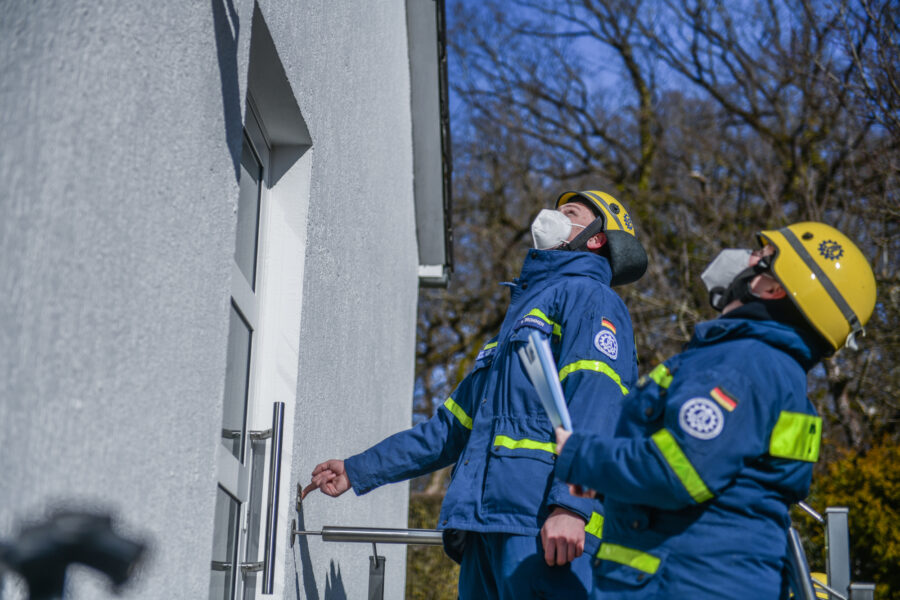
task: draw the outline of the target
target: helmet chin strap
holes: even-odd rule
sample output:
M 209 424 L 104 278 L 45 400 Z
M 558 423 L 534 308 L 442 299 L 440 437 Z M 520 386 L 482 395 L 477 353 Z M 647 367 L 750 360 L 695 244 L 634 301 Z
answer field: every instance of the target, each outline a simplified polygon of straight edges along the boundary
M 768 271 L 770 266 L 769 261 L 763 258 L 755 265 L 747 268 L 736 275 L 727 288 L 718 287 L 712 288 L 709 292 L 709 303 L 717 311 L 722 311 L 727 305 L 736 300 L 744 304 L 760 298 L 751 291 L 751 282 L 758 275 Z
M 578 251 L 590 251 L 586 246 L 589 240 L 598 233 L 602 232 L 605 222 L 603 216 L 598 216 L 575 237 L 571 241 L 562 243 L 559 249 L 563 250 Z

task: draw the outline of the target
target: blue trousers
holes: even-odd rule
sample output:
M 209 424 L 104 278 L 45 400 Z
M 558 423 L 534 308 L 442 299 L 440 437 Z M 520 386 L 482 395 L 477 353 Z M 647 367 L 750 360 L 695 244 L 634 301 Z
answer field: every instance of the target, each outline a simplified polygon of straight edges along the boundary
M 540 538 L 536 537 L 499 533 L 485 533 L 469 532 L 461 565 L 458 590 L 460 600 L 524 600 L 531 599 L 587 600 L 592 586 L 591 557 L 584 554 L 565 566 L 547 566 Z

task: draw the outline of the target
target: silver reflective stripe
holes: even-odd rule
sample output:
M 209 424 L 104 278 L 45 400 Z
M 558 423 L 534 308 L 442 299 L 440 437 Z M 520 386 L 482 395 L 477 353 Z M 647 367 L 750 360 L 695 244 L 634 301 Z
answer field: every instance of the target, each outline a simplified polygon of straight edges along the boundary
M 580 194 L 585 195 L 594 200 L 603 206 L 616 223 L 620 229 L 625 230 L 617 214 L 613 211 L 611 209 L 609 205 L 599 194 L 595 194 L 590 191 L 585 191 Z
M 779 230 L 794 250 L 812 272 L 838 307 L 849 324 L 853 332 L 862 331 L 862 326 L 857 316 L 841 294 L 825 273 L 810 255 L 797 237 L 787 227 Z

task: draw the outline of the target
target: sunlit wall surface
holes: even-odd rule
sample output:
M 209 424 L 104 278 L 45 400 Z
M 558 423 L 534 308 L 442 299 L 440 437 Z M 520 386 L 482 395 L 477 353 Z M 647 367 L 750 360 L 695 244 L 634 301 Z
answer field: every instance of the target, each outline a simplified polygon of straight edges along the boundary
M 19 526 L 61 506 L 112 512 L 119 530 L 150 542 L 151 554 L 123 593 L 124 598 L 208 598 L 217 503 L 222 483 L 223 419 L 230 345 L 259 343 L 247 380 L 258 396 L 248 431 L 270 427 L 273 397 L 286 399 L 274 597 L 366 597 L 371 546 L 327 544 L 315 539 L 288 547 L 290 519 L 311 530 L 327 525 L 406 527 L 407 485 L 390 486 L 358 499 L 351 492 L 336 501 L 316 493 L 297 514 L 294 494 L 317 462 L 357 452 L 410 423 L 418 262 L 414 200 L 409 64 L 405 3 L 353 0 L 335 3 L 229 0 L 127 3 L 110 0 L 73 0 L 60 6 L 9 3 L 0 22 L 0 128 L 5 136 L 0 155 L 0 463 L 0 539 L 14 537 Z M 270 151 L 261 193 L 259 276 L 265 280 L 258 303 L 259 331 L 228 340 L 243 307 L 235 289 L 239 191 L 247 116 L 253 112 Z M 75 570 L 70 581 L 70 598 L 112 598 L 107 582 L 87 570 Z M 405 548 L 378 548 L 387 559 L 386 597 L 401 597 L 404 584 Z M 255 75 L 248 73 L 261 30 L 270 37 Z M 0 591 L 4 598 L 24 598 L 21 581 L 9 576 Z

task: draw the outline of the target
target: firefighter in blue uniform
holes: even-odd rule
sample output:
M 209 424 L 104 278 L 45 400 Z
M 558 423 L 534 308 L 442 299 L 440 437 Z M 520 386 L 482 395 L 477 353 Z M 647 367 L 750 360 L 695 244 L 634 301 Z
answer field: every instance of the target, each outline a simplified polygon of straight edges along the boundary
M 807 371 L 826 355 L 854 342 L 875 307 L 875 280 L 866 258 L 848 238 L 828 225 L 807 222 L 760 233 L 761 250 L 724 250 L 702 274 L 714 307 L 723 313 L 719 319 L 699 324 L 684 351 L 653 369 L 627 398 L 614 438 L 557 429 L 559 457 L 555 472 L 560 479 L 573 484 L 573 493 L 591 496 L 592 490 L 604 498 L 603 542 L 596 556 L 595 596 L 604 600 L 642 598 L 747 598 L 776 599 L 785 597 L 786 533 L 789 526 L 788 506 L 806 497 L 820 446 L 821 420 L 806 395 Z
M 646 270 L 646 255 L 635 235 L 634 226 L 624 206 L 612 196 L 599 191 L 565 192 L 556 203 L 557 210 L 542 210 L 531 227 L 536 247 L 528 252 L 520 277 L 511 283 L 511 301 L 498 336 L 488 342 L 479 353 L 473 370 L 458 386 L 431 420 L 391 437 L 346 461 L 332 460 L 317 465 L 305 493 L 317 488 L 334 497 L 351 487 L 361 495 L 381 485 L 418 476 L 456 463 L 437 526 L 445 531 L 445 549 L 461 564 L 459 594 L 461 599 L 587 598 L 591 585 L 590 555 L 596 552 L 602 507 L 597 500 L 574 497 L 553 475 L 556 454 L 552 428 L 517 353 L 534 330 L 549 338 L 573 422 L 599 436 L 611 436 L 624 398 L 638 377 L 630 316 L 622 300 L 609 287 L 636 281 Z

